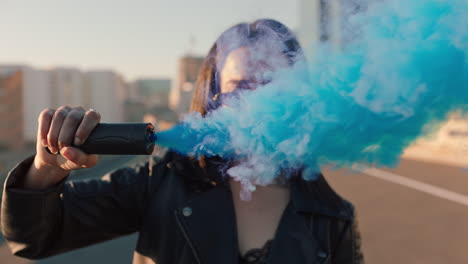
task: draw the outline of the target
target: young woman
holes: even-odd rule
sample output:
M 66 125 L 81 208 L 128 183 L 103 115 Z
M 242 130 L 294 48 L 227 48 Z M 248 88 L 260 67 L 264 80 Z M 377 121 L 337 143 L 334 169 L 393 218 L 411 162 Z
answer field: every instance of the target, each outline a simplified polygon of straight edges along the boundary
M 334 192 L 320 173 L 316 181 L 304 181 L 299 172 L 287 177 L 288 181 L 279 181 L 267 186 L 259 186 L 248 202 L 239 198 L 240 184 L 224 174 L 228 163 L 218 158 L 202 158 L 185 157 L 169 151 L 161 160 L 153 159 L 139 166 L 120 168 L 98 180 L 64 182 L 71 170 L 94 166 L 97 162 L 97 156 L 86 154 L 70 146 L 72 142 L 77 145 L 83 142 L 101 119 L 96 111 L 64 106 L 56 110 L 46 109 L 40 114 L 37 149 L 37 154 L 20 163 L 9 175 L 6 181 L 2 209 L 2 231 L 14 254 L 31 259 L 42 258 L 139 231 L 139 237 L 134 256 L 134 263 L 202 263 L 206 264 L 271 263 L 363 263 L 357 226 L 353 206 Z M 277 21 L 264 19 L 250 24 L 239 24 L 224 32 L 211 49 L 200 72 L 191 109 L 203 115 L 219 107 L 227 107 L 225 99 L 243 89 L 255 89 L 271 80 L 271 73 L 305 60 L 301 48 L 290 30 Z M 47 153 L 43 146 L 48 146 L 55 155 Z

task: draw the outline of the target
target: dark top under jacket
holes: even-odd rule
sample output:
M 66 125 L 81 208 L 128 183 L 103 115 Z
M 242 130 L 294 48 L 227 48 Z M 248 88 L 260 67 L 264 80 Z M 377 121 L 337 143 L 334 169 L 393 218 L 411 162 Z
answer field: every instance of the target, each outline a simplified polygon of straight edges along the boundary
M 238 245 L 235 214 L 231 191 L 227 180 L 223 181 L 216 163 L 209 161 L 204 169 L 200 168 L 197 162 L 170 152 L 160 160 L 153 158 L 137 166 L 120 168 L 99 179 L 65 182 L 65 180 L 46 190 L 40 191 L 23 189 L 22 181 L 35 157 L 26 159 L 10 172 L 5 183 L 2 204 L 2 232 L 14 255 L 32 259 L 39 259 L 132 233 L 139 232 L 133 263 L 182 264 L 196 263 L 201 264 L 238 264 L 240 259 Z M 353 205 L 336 194 L 322 175 L 315 181 L 305 181 L 300 177 L 293 177 L 290 181 L 291 199 L 283 214 L 269 250 L 267 264 L 364 263 L 360 248 L 360 240 Z M 216 175 L 221 177 L 209 179 L 205 175 Z

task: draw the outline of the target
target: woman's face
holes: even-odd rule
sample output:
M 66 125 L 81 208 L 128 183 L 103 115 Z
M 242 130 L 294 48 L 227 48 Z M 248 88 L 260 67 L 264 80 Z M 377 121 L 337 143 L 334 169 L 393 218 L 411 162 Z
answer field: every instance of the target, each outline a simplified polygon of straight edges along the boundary
M 242 47 L 231 51 L 226 58 L 220 74 L 220 89 L 222 94 L 233 92 L 237 89 L 254 89 L 269 82 L 268 77 L 268 73 L 274 72 L 280 69 L 288 67 L 289 64 L 287 59 L 279 50 L 269 47 L 258 47 L 254 48 L 246 47 Z

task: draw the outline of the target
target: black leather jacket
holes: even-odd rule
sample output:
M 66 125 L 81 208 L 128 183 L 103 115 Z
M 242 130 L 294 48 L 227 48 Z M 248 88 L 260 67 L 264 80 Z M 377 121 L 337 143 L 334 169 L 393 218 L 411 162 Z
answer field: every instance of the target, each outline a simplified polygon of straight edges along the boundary
M 33 259 L 43 258 L 135 232 L 139 232 L 133 263 L 184 264 L 194 263 L 213 264 L 236 264 L 238 260 L 238 249 L 236 223 L 231 191 L 228 184 L 211 180 L 201 181 L 199 176 L 207 172 L 188 159 L 174 158 L 178 156 L 170 153 L 160 160 L 152 159 L 143 164 L 119 169 L 95 180 L 67 182 L 63 181 L 48 190 L 38 191 L 22 189 L 22 179 L 33 162 L 33 157 L 25 160 L 11 171 L 5 183 L 2 205 L 2 231 L 13 253 L 18 256 Z M 335 193 L 327 183 L 321 174 L 318 180 L 307 183 L 298 177 L 290 181 L 291 199 L 284 212 L 272 244 L 268 262 L 272 264 L 297 263 L 363 263 L 353 206 Z M 208 166 L 208 173 L 217 173 L 209 170 L 213 167 Z

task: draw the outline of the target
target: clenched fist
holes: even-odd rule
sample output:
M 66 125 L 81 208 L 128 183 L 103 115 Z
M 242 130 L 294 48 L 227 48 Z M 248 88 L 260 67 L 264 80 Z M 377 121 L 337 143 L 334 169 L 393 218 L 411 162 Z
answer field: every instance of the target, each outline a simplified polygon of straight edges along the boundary
M 91 110 L 86 111 L 83 107 L 79 107 L 60 106 L 57 110 L 51 109 L 44 109 L 40 114 L 38 120 L 39 125 L 38 129 L 36 149 L 37 153 L 35 157 L 34 162 L 27 175 L 25 183 L 25 187 L 35 189 L 45 188 L 58 182 L 67 176 L 71 170 L 94 167 L 97 163 L 98 159 L 97 155 L 89 155 L 77 148 L 70 146 L 73 144 L 77 146 L 84 142 L 99 122 L 101 118 L 98 112 Z M 48 147 L 53 154 L 50 154 L 44 147 Z

